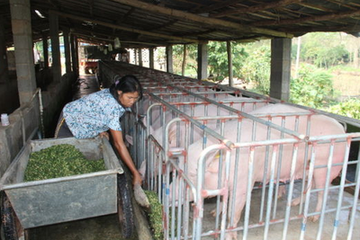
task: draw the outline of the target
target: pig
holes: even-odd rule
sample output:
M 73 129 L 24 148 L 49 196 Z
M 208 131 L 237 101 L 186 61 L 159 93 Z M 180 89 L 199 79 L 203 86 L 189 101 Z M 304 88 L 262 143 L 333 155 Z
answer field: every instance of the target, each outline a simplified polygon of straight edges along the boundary
M 207 97 L 210 99 L 215 100 L 225 105 L 231 106 L 236 109 L 244 112 L 248 112 L 252 111 L 256 108 L 267 104 L 267 102 L 253 99 L 244 97 L 236 97 L 229 95 L 224 98 L 218 99 L 211 95 Z M 208 117 L 209 116 L 216 116 L 221 115 L 219 116 L 231 115 L 232 113 L 227 110 L 223 108 L 219 108 L 213 104 L 207 105 L 208 110 L 205 110 L 205 103 L 200 105 L 196 105 L 191 108 L 190 105 L 180 105 L 179 110 L 188 115 L 193 116 L 205 116 L 206 113 Z M 160 114 L 160 106 L 155 106 L 157 107 L 153 107 L 152 113 L 152 120 L 151 125 L 154 130 L 158 129 L 162 126 L 161 122 L 162 120 Z M 164 114 L 165 114 L 165 123 L 167 123 L 174 118 L 174 114 L 171 110 L 167 110 Z M 145 108 L 148 100 L 143 102 L 144 107 L 141 108 Z M 147 125 L 145 117 L 144 119 L 144 124 Z
M 182 111 L 186 114 L 193 117 L 210 116 L 222 116 L 235 115 L 235 113 L 223 108 L 216 106 L 213 104 L 209 104 L 206 110 L 204 105 L 197 105 L 192 108 L 188 105 L 189 106 L 183 106 Z M 253 111 L 254 107 L 262 106 L 269 103 L 263 102 L 259 102 L 255 105 L 247 98 L 232 97 L 221 100 L 223 101 L 227 101 L 243 100 L 244 104 L 232 102 L 234 109 L 240 110 L 246 113 Z M 161 121 L 160 117 L 155 119 L 151 125 L 150 132 L 157 139 L 159 143 L 162 143 L 162 135 L 163 131 L 161 127 Z M 171 124 L 169 132 L 169 140 L 170 147 L 175 147 L 176 129 L 177 128 L 175 124 Z M 193 141 L 197 140 L 203 137 L 203 130 L 198 127 L 194 127 Z M 206 122 L 206 126 L 214 130 L 218 125 L 217 121 L 211 120 Z M 172 113 L 173 112 L 169 111 L 165 113 L 165 122 L 167 123 L 174 118 Z M 181 124 L 180 128 L 184 129 L 184 123 L 179 123 Z M 181 145 L 180 143 L 177 145 Z
M 235 196 L 229 196 L 236 199 L 234 212 L 233 227 L 236 227 L 239 221 L 245 204 L 246 192 L 252 190 L 255 182 L 262 182 L 264 173 L 265 161 L 265 146 L 258 146 L 255 151 L 254 164 L 254 170 L 251 182 L 251 188 L 247 189 L 249 158 L 249 148 L 245 148 L 241 149 L 239 159 L 239 168 L 235 170 L 235 154 L 233 149 L 231 156 L 231 170 L 229 181 L 229 188 L 230 194 L 232 194 L 234 174 L 236 174 L 237 186 Z M 343 126 L 335 120 L 324 115 L 313 115 L 311 118 L 311 125 L 309 137 L 314 136 L 336 135 L 345 133 Z M 214 152 L 208 155 L 205 166 L 204 185 L 204 189 L 217 189 L 218 177 L 219 156 L 218 152 Z M 198 171 L 197 164 L 202 147 L 202 140 L 198 140 L 189 146 L 188 151 L 188 161 L 189 177 L 196 187 Z M 283 146 L 282 160 L 282 164 L 280 172 L 280 181 L 286 181 L 290 179 L 290 170 L 293 147 L 291 143 Z M 271 104 L 251 112 L 249 114 L 276 113 L 304 112 L 305 110 L 284 104 Z M 300 179 L 303 177 L 303 171 L 306 143 L 301 141 L 298 151 L 294 179 Z M 315 165 L 326 165 L 329 157 L 329 143 L 325 144 L 318 144 L 316 147 L 316 154 Z M 312 179 L 314 188 L 324 188 L 326 184 L 326 168 L 315 168 Z M 245 118 L 242 122 L 242 132 L 240 142 L 253 142 L 252 137 L 252 131 L 253 125 L 252 121 Z M 236 142 L 236 134 L 237 120 L 231 120 L 226 123 L 225 128 L 224 136 L 233 142 Z M 333 156 L 333 164 L 344 161 L 345 147 L 345 142 L 336 142 Z M 261 124 L 257 124 L 256 137 L 256 141 L 267 140 L 267 129 L 265 125 Z M 305 120 L 306 116 L 301 116 L 298 128 L 298 133 L 305 135 L 307 125 Z M 329 183 L 339 174 L 342 168 L 341 166 L 333 166 L 331 171 Z M 323 191 L 318 191 L 317 203 L 315 211 L 320 211 L 323 200 Z M 286 122 L 286 128 L 295 130 L 294 117 L 290 117 Z M 270 139 L 280 139 L 280 131 L 272 130 Z M 219 140 L 209 137 L 207 146 L 214 144 L 218 144 Z M 227 233 L 226 239 L 236 239 L 236 232 Z M 282 119 L 276 118 L 272 122 L 280 126 Z M 318 220 L 319 216 L 314 216 L 309 219 L 313 221 Z M 306 161 L 310 161 L 310 150 L 306 157 Z M 267 173 L 267 181 L 269 181 L 270 175 L 269 170 Z M 297 200 L 292 204 L 298 204 Z M 290 137 L 285 134 L 285 138 Z

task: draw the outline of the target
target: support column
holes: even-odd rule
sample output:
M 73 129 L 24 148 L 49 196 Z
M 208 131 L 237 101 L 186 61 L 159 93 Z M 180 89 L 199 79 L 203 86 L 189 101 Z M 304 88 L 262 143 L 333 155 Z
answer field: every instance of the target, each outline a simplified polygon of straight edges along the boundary
M 78 77 L 79 73 L 79 48 L 78 39 L 75 35 L 74 38 L 74 52 L 73 59 L 74 57 L 73 64 L 74 68 L 73 70 L 76 74 Z
M 30 0 L 10 0 L 10 6 L 12 25 L 12 29 L 14 41 L 16 64 L 16 70 L 18 86 L 20 105 L 30 102 L 34 93 L 36 89 L 36 83 L 34 63 L 33 48 L 32 33 L 30 9 Z
M 134 64 L 137 65 L 138 65 L 138 50 L 136 47 L 134 50 Z
M 73 72 L 77 72 L 77 68 L 76 64 L 77 60 L 76 49 L 75 50 L 77 43 L 75 41 L 75 35 L 74 37 L 73 33 L 70 33 L 70 45 L 72 64 L 72 70 Z
M 8 62 L 6 50 L 5 30 L 4 24 L 5 22 L 4 18 L 1 14 L 0 17 L 0 83 L 9 83 L 9 79 Z
M 173 54 L 172 45 L 166 47 L 166 64 L 167 72 L 169 73 L 173 73 Z
M 70 73 L 71 71 L 71 60 L 70 51 L 69 34 L 69 30 L 67 29 L 66 28 L 63 32 L 64 45 L 65 55 L 66 72 L 66 73 Z
M 198 80 L 205 79 L 208 77 L 207 66 L 208 68 L 208 54 L 207 43 L 203 44 L 198 44 Z
M 51 12 L 49 12 L 50 32 L 51 43 L 52 55 L 52 65 L 53 81 L 55 82 L 59 82 L 61 78 L 61 58 L 60 53 L 59 34 L 59 30 L 58 32 L 59 26 L 58 19 L 58 15 L 55 14 Z
M 139 55 L 139 66 L 143 66 L 142 52 L 142 49 L 140 48 L 138 49 Z
M 150 69 L 154 69 L 154 48 L 149 48 L 149 67 Z
M 48 57 L 49 59 L 48 44 L 48 35 L 46 33 L 42 33 L 42 39 L 43 47 L 44 67 L 46 70 L 49 66 L 49 61 Z
M 271 41 L 271 65 L 270 88 L 270 97 L 271 97 L 285 101 L 288 101 L 290 96 L 290 82 L 291 60 L 291 39 L 287 38 L 276 38 Z

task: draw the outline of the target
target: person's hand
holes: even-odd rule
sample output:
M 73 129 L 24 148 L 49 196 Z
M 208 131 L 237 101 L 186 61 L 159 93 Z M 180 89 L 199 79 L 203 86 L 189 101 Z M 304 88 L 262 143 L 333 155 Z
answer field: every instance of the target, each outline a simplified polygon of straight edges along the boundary
M 105 138 L 103 137 L 107 138 L 108 141 L 109 139 L 109 133 L 107 132 L 102 132 L 98 135 L 102 138 Z
M 140 173 L 137 171 L 134 173 L 133 174 L 133 185 L 140 185 L 141 187 L 142 182 L 142 178 Z

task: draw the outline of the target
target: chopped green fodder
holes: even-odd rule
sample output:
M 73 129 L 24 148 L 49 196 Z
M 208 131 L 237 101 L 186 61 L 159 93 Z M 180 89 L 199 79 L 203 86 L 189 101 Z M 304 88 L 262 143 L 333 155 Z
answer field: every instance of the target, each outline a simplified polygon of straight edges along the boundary
M 152 228 L 153 234 L 154 239 L 157 240 L 163 239 L 163 235 L 162 216 L 162 206 L 158 199 L 156 192 L 152 191 L 144 191 L 146 195 L 148 198 L 150 205 L 150 210 L 148 214 L 149 219 L 151 228 Z
M 28 165 L 25 171 L 24 181 L 29 181 L 42 180 L 61 177 L 76 175 L 100 171 L 106 170 L 105 164 L 103 159 L 95 160 L 90 160 L 86 159 L 84 155 L 74 146 L 69 144 L 58 144 L 45 149 L 39 150 L 41 151 L 31 153 L 28 163 Z

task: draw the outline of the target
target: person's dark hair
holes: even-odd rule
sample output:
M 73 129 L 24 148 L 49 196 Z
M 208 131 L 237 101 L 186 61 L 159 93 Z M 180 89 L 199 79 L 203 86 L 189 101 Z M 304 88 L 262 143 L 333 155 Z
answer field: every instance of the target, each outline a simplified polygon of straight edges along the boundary
M 114 82 L 110 87 L 110 92 L 114 97 L 117 101 L 119 96 L 117 91 L 121 91 L 124 93 L 134 92 L 138 92 L 139 96 L 139 101 L 143 96 L 143 92 L 142 87 L 139 81 L 135 76 L 131 75 L 126 75 L 120 78 L 117 75 Z

